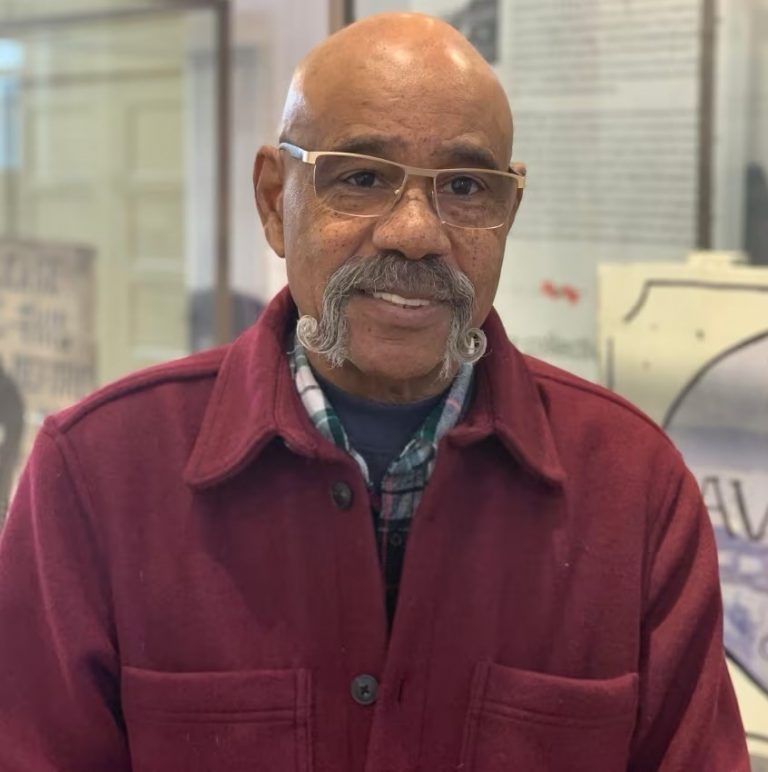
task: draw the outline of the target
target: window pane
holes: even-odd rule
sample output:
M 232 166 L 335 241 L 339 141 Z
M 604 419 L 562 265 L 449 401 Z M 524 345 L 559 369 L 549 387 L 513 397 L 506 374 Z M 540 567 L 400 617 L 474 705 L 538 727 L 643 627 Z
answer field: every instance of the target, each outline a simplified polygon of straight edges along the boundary
M 4 511 L 12 478 L 44 416 L 71 403 L 102 384 L 138 368 L 183 355 L 200 346 L 212 343 L 216 167 L 214 18 L 206 11 L 60 20 L 42 18 L 61 3 L 6 3 L 1 9 L 8 19 L 23 8 L 40 22 L 8 27 L 0 43 L 0 394 L 0 503 Z M 13 440 L 21 398 L 26 427 L 21 441 Z M 68 4 L 67 10 L 97 10 L 106 3 Z

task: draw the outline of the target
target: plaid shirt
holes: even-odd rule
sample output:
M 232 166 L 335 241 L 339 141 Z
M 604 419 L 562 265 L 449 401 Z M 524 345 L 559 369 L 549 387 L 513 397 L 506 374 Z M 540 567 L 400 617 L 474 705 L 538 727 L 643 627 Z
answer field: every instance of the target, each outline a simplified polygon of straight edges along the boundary
M 381 497 L 375 496 L 366 461 L 351 445 L 339 418 L 320 387 L 309 364 L 305 349 L 294 339 L 294 349 L 287 354 L 298 393 L 313 424 L 324 437 L 343 449 L 355 460 L 368 486 L 386 592 L 386 602 L 390 623 L 393 617 L 410 523 L 435 465 L 438 442 L 443 435 L 456 425 L 463 413 L 471 391 L 473 368 L 469 363 L 462 365 L 447 395 L 431 412 L 422 425 L 395 460 L 391 462 L 381 482 Z

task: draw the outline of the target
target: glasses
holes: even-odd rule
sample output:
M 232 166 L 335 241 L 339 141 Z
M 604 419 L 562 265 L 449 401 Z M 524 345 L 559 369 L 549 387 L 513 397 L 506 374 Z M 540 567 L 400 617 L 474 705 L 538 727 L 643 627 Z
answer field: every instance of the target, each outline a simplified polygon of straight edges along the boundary
M 375 157 L 353 153 L 324 151 L 308 151 L 290 143 L 284 142 L 278 145 L 294 158 L 313 166 L 313 179 L 315 194 L 322 203 L 335 212 L 358 217 L 378 217 L 384 215 L 394 207 L 402 195 L 409 177 L 418 176 L 432 179 L 432 200 L 440 220 L 447 225 L 473 229 L 493 229 L 505 225 L 515 203 L 518 190 L 525 187 L 525 177 L 518 173 L 468 168 L 434 170 L 409 166 Z

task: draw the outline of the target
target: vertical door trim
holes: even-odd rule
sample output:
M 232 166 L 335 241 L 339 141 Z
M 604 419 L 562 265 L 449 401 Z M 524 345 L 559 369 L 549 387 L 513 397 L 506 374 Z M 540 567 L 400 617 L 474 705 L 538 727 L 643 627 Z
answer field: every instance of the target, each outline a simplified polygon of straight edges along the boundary
M 230 4 L 225 1 L 216 4 L 216 67 L 217 178 L 215 280 L 214 296 L 215 300 L 214 327 L 215 339 L 218 344 L 224 344 L 232 339 L 232 293 L 230 289 L 230 257 L 229 253 L 230 235 L 230 143 L 231 117 L 231 51 Z
M 697 250 L 706 250 L 712 247 L 713 186 L 714 182 L 713 167 L 714 143 L 715 77 L 716 49 L 716 31 L 717 17 L 716 0 L 702 0 L 701 11 L 700 64 L 699 89 L 699 135 L 697 188 L 696 245 Z

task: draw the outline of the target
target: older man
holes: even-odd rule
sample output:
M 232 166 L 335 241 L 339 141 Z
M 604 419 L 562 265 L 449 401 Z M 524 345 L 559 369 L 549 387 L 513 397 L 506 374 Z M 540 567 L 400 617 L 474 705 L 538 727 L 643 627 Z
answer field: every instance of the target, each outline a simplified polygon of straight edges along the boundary
M 417 15 L 382 15 L 350 26 L 313 51 L 297 70 L 287 101 L 280 144 L 259 150 L 254 174 L 257 203 L 270 245 L 287 261 L 289 283 L 254 327 L 230 346 L 134 375 L 46 422 L 19 489 L 0 548 L 0 770 L 333 772 L 605 770 L 747 770 L 744 737 L 723 657 L 716 555 L 706 510 L 674 447 L 650 421 L 616 396 L 515 351 L 492 308 L 506 240 L 523 193 L 523 169 L 511 166 L 512 120 L 504 93 L 489 67 L 461 35 L 437 20 Z

